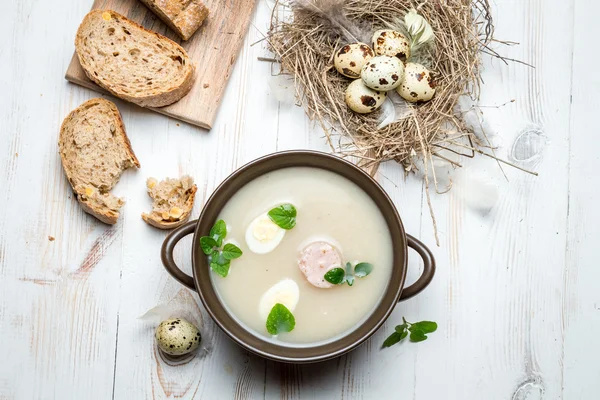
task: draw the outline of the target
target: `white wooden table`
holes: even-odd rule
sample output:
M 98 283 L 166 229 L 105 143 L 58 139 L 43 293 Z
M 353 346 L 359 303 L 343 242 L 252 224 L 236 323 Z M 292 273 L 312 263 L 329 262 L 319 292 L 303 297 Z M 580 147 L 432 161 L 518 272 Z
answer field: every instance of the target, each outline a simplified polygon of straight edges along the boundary
M 143 185 L 148 176 L 194 175 L 200 189 L 194 212 L 196 217 L 207 197 L 224 177 L 246 162 L 276 150 L 303 148 L 328 150 L 321 132 L 309 122 L 300 108 L 276 99 L 269 64 L 256 59 L 267 54 L 261 44 L 251 46 L 267 28 L 270 3 L 260 0 L 213 131 L 206 132 L 117 100 L 142 170 L 126 172 L 114 191 L 128 199 L 119 223 L 111 228 L 84 214 L 72 197 L 57 154 L 58 126 L 69 111 L 97 93 L 69 84 L 62 78 L 73 51 L 73 34 L 92 1 L 58 0 L 3 1 L 0 43 L 0 400 L 11 399 L 284 398 L 447 399 L 600 399 L 600 271 L 597 260 L 600 226 L 598 179 L 600 88 L 598 45 L 600 4 L 594 0 L 495 0 L 494 9 L 498 38 L 522 43 L 502 50 L 505 55 L 535 64 L 535 69 L 486 59 L 481 105 L 491 106 L 517 100 L 501 108 L 482 108 L 500 155 L 539 172 L 539 178 L 506 167 L 507 183 L 492 160 L 472 160 L 455 174 L 453 191 L 432 197 L 442 244 L 434 249 L 438 264 L 437 276 L 425 293 L 399 305 L 384 327 L 367 343 L 350 354 L 324 364 L 299 366 L 277 364 L 246 353 L 221 333 L 204 312 L 197 296 L 174 281 L 160 264 L 159 249 L 166 234 L 143 223 L 139 214 L 151 206 Z M 202 317 L 206 352 L 185 365 L 169 366 L 158 356 L 153 345 L 153 325 L 137 319 L 149 309 L 164 302 Z M 399 207 L 408 231 L 435 248 L 433 232 L 421 181 L 414 176 L 404 180 L 402 168 L 392 163 L 382 166 L 378 178 Z M 427 319 L 439 322 L 439 331 L 421 344 L 405 343 L 382 351 L 379 346 L 403 315 L 410 321 Z M 189 269 L 190 239 L 179 246 L 176 258 Z M 419 272 L 418 257 L 412 253 L 409 276 L 413 281 Z M 531 161 L 522 161 L 533 149 L 539 152 Z

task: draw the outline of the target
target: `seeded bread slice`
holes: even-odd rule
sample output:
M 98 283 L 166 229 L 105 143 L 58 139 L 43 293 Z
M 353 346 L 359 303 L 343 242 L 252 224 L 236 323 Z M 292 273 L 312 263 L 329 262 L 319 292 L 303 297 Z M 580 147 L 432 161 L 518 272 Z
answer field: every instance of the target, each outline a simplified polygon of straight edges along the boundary
M 184 40 L 188 40 L 199 28 L 210 12 L 207 7 L 199 0 L 140 0 L 147 6 L 172 29 Z
M 85 16 L 78 30 L 75 41 L 76 52 L 81 65 L 89 78 L 100 86 L 116 96 L 144 107 L 162 107 L 178 101 L 191 90 L 194 79 L 194 67 L 185 50 L 176 43 L 157 33 L 148 30 L 119 14 L 109 10 L 93 10 Z
M 193 206 L 197 187 L 194 183 L 191 177 L 186 175 L 179 179 L 168 178 L 159 182 L 154 178 L 147 179 L 147 190 L 149 195 L 153 200 L 152 212 L 150 214 L 142 213 L 143 220 L 149 224 L 160 229 L 173 229 L 183 224 L 189 219 Z
M 119 112 L 115 104 L 105 99 L 95 98 L 84 103 L 70 113 L 62 123 L 59 136 L 59 152 L 65 174 L 83 210 L 107 224 L 115 224 L 119 216 L 119 210 L 125 202 L 109 192 L 116 184 L 124 170 L 134 166 L 139 168 L 140 164 L 133 151 Z

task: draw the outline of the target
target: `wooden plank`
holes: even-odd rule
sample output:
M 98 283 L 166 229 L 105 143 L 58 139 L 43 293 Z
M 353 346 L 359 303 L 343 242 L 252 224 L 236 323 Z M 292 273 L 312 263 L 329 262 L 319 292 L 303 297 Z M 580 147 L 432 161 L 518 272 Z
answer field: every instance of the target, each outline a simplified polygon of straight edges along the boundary
M 600 88 L 600 78 L 595 74 L 589 74 L 590 67 L 600 61 L 598 53 L 590 50 L 589 39 L 600 34 L 600 27 L 594 18 L 599 4 L 592 0 L 575 0 L 573 22 L 574 30 L 572 38 L 574 45 L 573 53 L 571 119 L 571 136 L 568 150 L 570 154 L 568 169 L 569 176 L 568 225 L 561 311 L 561 324 L 564 330 L 563 369 L 562 381 L 564 390 L 562 394 L 564 399 L 580 399 L 596 397 L 600 390 L 600 381 L 597 373 L 600 369 L 600 292 L 598 288 L 600 273 L 598 266 L 598 244 L 600 240 L 600 214 L 598 210 L 600 194 L 596 185 L 600 143 L 597 115 L 600 108 L 600 100 L 596 94 Z
M 118 293 L 121 258 L 122 225 L 108 227 L 87 216 L 72 197 L 72 191 L 63 174 L 57 147 L 58 130 L 61 122 L 68 112 L 90 97 L 85 90 L 67 84 L 60 79 L 72 50 L 68 47 L 78 21 L 86 12 L 80 2 L 60 4 L 25 0 L 6 5 L 10 19 L 0 30 L 6 41 L 0 52 L 11 62 L 0 63 L 0 75 L 7 90 L 0 100 L 2 119 L 6 122 L 0 137 L 0 181 L 3 188 L 0 198 L 0 324 L 3 328 L 0 337 L 4 344 L 4 360 L 0 363 L 0 399 L 89 398 L 91 393 L 100 399 L 112 397 L 115 344 L 119 299 L 112 294 Z M 60 27 L 50 28 L 49 21 L 61 21 Z M 30 51 L 34 43 L 44 43 L 34 52 Z M 126 186 L 121 182 L 116 189 L 122 194 Z
M 454 186 L 448 196 L 434 196 L 434 205 L 440 226 L 442 247 L 438 253 L 438 274 L 428 299 L 417 299 L 418 317 L 428 318 L 430 313 L 441 322 L 439 335 L 432 335 L 432 341 L 416 350 L 416 398 L 437 398 L 518 399 L 559 399 L 561 394 L 563 334 L 560 323 L 567 213 L 567 149 L 569 134 L 569 106 L 570 80 L 563 78 L 570 75 L 571 24 L 572 8 L 569 2 L 555 1 L 505 1 L 492 3 L 497 38 L 519 42 L 519 46 L 495 46 L 506 56 L 532 63 L 537 68 L 531 69 L 516 63 L 505 65 L 500 60 L 485 58 L 481 104 L 486 107 L 481 109 L 492 130 L 490 135 L 499 156 L 540 173 L 538 178 L 504 166 L 508 181 L 504 179 L 495 161 L 482 158 L 465 162 L 465 168 L 453 174 Z M 525 131 L 541 139 L 544 143 L 538 147 L 520 138 Z M 565 50 L 565 57 L 558 63 L 551 63 L 557 47 Z M 525 162 L 523 154 L 539 150 L 537 157 Z M 517 101 L 501 108 L 492 107 L 513 99 Z M 565 21 L 560 31 L 554 28 L 555 21 Z M 392 378 L 390 373 L 381 378 L 380 384 Z M 551 77 L 557 77 L 550 86 L 545 84 Z
M 174 104 L 160 108 L 151 108 L 157 112 L 208 129 L 212 127 L 231 72 L 236 60 L 253 12 L 255 0 L 209 0 L 205 2 L 210 11 L 209 17 L 189 41 L 182 41 L 158 18 L 138 0 L 95 0 L 92 9 L 112 9 L 147 28 L 167 36 L 182 45 L 196 66 L 196 78 L 190 93 Z M 76 54 L 74 54 L 66 73 L 66 79 L 77 84 L 105 93 L 107 92 L 88 79 L 80 65 Z

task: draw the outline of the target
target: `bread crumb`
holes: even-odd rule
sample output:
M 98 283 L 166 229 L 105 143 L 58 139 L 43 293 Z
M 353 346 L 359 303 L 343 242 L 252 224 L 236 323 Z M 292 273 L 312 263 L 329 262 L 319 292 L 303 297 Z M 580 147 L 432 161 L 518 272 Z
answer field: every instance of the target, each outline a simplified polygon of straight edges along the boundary
M 52 236 L 48 236 L 48 240 L 50 241 L 54 241 L 55 239 L 56 238 Z
M 17 151 L 15 154 L 15 157 L 18 157 L 19 155 L 19 154 Z
M 180 126 L 180 124 L 178 123 L 176 123 L 176 126 Z
M 209 87 L 209 84 L 208 83 L 204 83 L 203 85 L 203 89 L 204 87 L 205 89 Z

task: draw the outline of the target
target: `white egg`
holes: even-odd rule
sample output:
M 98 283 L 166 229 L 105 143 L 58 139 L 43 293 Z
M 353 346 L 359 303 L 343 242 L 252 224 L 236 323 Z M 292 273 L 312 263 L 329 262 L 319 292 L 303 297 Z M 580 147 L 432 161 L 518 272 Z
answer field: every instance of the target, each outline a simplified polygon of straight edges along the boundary
M 248 227 L 246 233 L 245 238 L 249 249 L 256 254 L 265 254 L 270 252 L 276 248 L 280 243 L 285 235 L 286 231 L 271 221 L 267 213 L 264 213 L 253 220 Z
M 350 44 L 344 46 L 337 51 L 334 57 L 334 66 L 339 73 L 347 77 L 354 78 L 359 78 L 362 68 L 368 60 L 370 60 L 374 55 L 373 51 L 366 43 L 356 43 Z
M 282 304 L 292 312 L 293 312 L 296 307 L 299 300 L 299 288 L 296 282 L 291 279 L 284 279 L 279 282 L 267 290 L 262 296 L 259 303 L 259 313 L 262 319 L 266 321 L 268 316 L 274 305 L 278 303 Z
M 408 102 L 423 102 L 431 100 L 435 93 L 436 84 L 431 73 L 427 68 L 420 64 L 414 63 L 407 63 L 406 66 L 404 79 L 401 84 L 397 89 L 398 94 Z
M 372 58 L 365 64 L 361 73 L 361 77 L 367 87 L 380 91 L 388 91 L 397 88 L 401 83 L 404 76 L 404 64 L 398 58 L 385 55 Z
M 367 87 L 361 79 L 357 79 L 349 85 L 345 93 L 345 99 L 346 103 L 350 109 L 357 113 L 364 114 L 372 112 L 378 109 L 382 105 L 386 98 L 387 94 L 384 92 L 374 90 Z
M 410 58 L 411 54 L 411 48 L 408 39 L 402 34 L 396 31 L 388 29 L 380 30 L 375 32 L 372 39 L 374 52 L 378 55 L 386 55 L 396 57 L 404 62 Z

